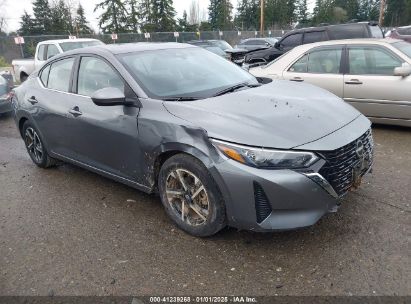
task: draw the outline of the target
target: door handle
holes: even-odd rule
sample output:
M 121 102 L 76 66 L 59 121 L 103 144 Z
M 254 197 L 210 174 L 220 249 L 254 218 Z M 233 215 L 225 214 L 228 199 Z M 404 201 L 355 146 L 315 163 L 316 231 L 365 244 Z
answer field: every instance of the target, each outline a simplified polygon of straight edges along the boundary
M 291 78 L 290 81 L 301 82 L 305 81 L 304 80 L 303 78 L 299 77 L 293 77 L 295 78 Z
M 27 101 L 31 103 L 33 105 L 39 102 L 38 101 L 35 97 L 36 96 L 32 96 L 32 97 L 27 99 Z
M 79 108 L 80 107 L 77 106 L 73 107 L 73 108 L 69 110 L 69 113 L 73 115 L 74 117 L 78 117 L 78 116 L 82 115 L 82 113 Z
M 345 84 L 357 85 L 361 85 L 363 83 L 357 79 L 352 79 L 350 80 L 345 82 Z

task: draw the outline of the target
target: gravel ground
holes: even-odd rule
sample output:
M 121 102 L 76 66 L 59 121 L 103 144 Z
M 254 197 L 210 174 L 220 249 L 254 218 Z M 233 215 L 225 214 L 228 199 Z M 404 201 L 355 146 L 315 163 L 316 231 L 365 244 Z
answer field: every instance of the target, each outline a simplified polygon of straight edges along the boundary
M 227 295 L 231 294 L 276 295 L 411 295 L 410 255 L 411 147 L 411 129 L 378 126 L 374 128 L 376 151 L 374 172 L 356 192 L 349 193 L 338 213 L 328 215 L 311 228 L 289 232 L 260 234 L 228 228 L 213 237 L 205 239 L 194 238 L 175 228 L 165 215 L 158 197 L 145 194 L 74 166 L 65 164 L 48 170 L 40 169 L 33 165 L 10 117 L 0 117 L 0 295 Z

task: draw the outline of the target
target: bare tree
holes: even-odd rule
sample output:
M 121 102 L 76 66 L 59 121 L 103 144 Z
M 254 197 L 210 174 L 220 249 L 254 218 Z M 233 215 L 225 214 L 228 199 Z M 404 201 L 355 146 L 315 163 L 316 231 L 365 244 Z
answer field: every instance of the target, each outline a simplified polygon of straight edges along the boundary
M 7 0 L 0 0 L 0 33 L 4 32 L 6 27 L 7 27 L 7 23 L 5 15 L 5 9 Z
M 192 1 L 190 4 L 188 15 L 188 22 L 190 25 L 199 24 L 200 24 L 201 20 L 200 11 L 200 5 L 198 0 L 192 0 Z

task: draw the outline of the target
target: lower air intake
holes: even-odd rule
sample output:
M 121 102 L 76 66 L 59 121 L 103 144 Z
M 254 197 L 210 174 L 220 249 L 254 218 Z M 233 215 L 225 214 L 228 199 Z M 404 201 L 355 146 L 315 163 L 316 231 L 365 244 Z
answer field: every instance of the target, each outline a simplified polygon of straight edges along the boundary
M 254 189 L 255 207 L 256 213 L 257 223 L 261 223 L 262 222 L 271 214 L 272 210 L 271 206 L 267 197 L 261 185 L 256 182 L 253 183 Z

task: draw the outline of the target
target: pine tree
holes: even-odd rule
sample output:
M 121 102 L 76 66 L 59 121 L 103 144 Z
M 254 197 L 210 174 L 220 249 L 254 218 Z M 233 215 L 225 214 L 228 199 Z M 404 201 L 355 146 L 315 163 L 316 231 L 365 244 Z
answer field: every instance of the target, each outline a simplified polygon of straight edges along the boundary
M 89 23 L 86 18 L 83 6 L 80 3 L 76 11 L 75 24 L 75 30 L 78 36 L 81 34 L 89 34 L 93 32 L 89 25 Z
M 34 22 L 31 16 L 26 12 L 28 11 L 24 11 L 24 13 L 21 17 L 20 25 L 20 29 L 18 31 L 19 34 L 22 35 L 30 35 L 34 33 L 35 31 Z
M 182 18 L 178 18 L 177 21 L 177 30 L 182 32 L 186 31 L 189 25 L 188 22 L 188 16 L 186 10 L 184 10 Z
M 152 0 L 153 18 L 154 23 L 156 31 L 161 32 L 167 32 L 175 30 L 175 22 L 174 18 L 176 14 L 173 4 L 173 0 Z
M 140 0 L 139 8 L 140 16 L 140 20 L 142 24 L 142 29 L 147 32 L 150 32 L 155 31 L 155 26 L 153 23 L 154 19 L 153 18 L 153 9 L 152 0 Z
M 60 0 L 52 5 L 50 9 L 50 15 L 49 20 L 51 21 L 49 33 L 56 34 L 69 34 L 73 33 L 73 29 L 71 13 L 70 8 L 66 4 L 64 0 Z
M 296 11 L 297 9 L 297 17 L 298 21 L 303 21 L 303 22 L 308 20 L 308 15 L 307 0 L 299 0 L 297 6 Z
M 50 6 L 48 2 L 48 0 L 34 0 L 33 5 L 34 20 L 33 18 L 34 26 L 34 33 L 39 34 L 49 34 L 51 29 L 51 24 L 50 19 L 51 11 Z
M 97 4 L 94 10 L 94 12 L 101 8 L 104 12 L 100 15 L 99 22 L 99 26 L 104 33 L 114 33 L 112 32 L 119 33 L 127 31 L 127 11 L 125 6 L 122 0 L 104 0 Z
M 209 21 L 213 29 L 217 29 L 221 30 L 232 29 L 232 13 L 233 7 L 230 0 L 210 0 L 209 11 Z
M 127 25 L 131 32 L 136 33 L 139 31 L 139 20 L 140 16 L 139 11 L 139 5 L 137 0 L 127 0 L 125 3 L 128 8 L 129 13 L 127 17 Z

